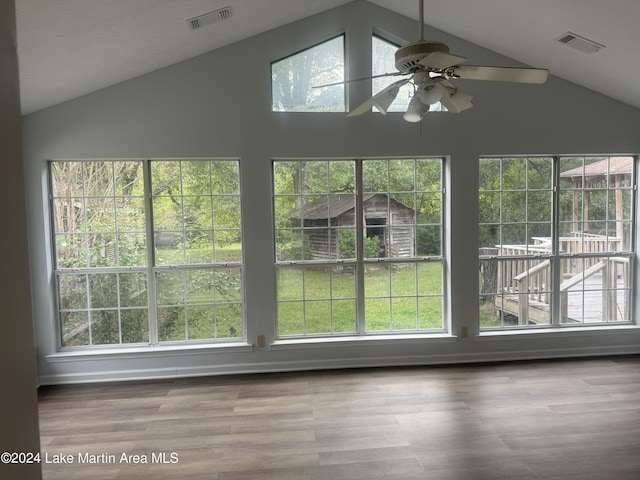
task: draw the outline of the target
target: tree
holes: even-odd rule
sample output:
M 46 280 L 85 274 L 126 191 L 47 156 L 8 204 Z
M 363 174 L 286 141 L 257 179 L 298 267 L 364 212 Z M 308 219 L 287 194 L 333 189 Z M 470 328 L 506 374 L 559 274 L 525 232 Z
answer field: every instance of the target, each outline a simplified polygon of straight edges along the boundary
M 480 247 L 493 247 L 499 244 L 528 244 L 533 236 L 551 236 L 552 208 L 553 163 L 550 157 L 535 158 L 518 157 L 501 159 L 484 159 L 480 160 L 479 201 Z
M 440 159 L 394 159 L 392 160 L 364 160 L 362 164 L 364 193 L 388 193 L 390 197 L 406 205 L 415 212 L 414 220 L 417 230 L 417 255 L 441 255 L 442 179 L 442 167 Z M 275 218 L 277 231 L 276 243 L 280 252 L 289 252 L 282 259 L 303 259 L 304 247 L 298 229 L 302 228 L 302 213 L 304 206 L 325 195 L 355 194 L 355 172 L 356 162 L 352 160 L 342 161 L 279 161 L 274 163 Z M 348 239 L 344 239 L 342 243 L 346 244 Z
M 340 36 L 283 59 L 272 64 L 272 93 L 273 109 L 277 111 L 344 111 L 344 85 L 338 85 L 322 88 L 312 88 L 331 83 L 344 81 L 344 36 Z

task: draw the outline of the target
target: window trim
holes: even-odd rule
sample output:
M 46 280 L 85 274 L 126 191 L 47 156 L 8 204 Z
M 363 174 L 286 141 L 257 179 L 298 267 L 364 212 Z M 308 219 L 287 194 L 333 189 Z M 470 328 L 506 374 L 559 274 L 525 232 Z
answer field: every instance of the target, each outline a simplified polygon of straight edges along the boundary
M 129 347 L 118 345 L 108 345 L 90 346 L 92 348 L 70 347 L 45 356 L 47 363 L 61 363 L 88 360 L 111 360 L 143 358 L 164 358 L 170 356 L 190 356 L 214 354 L 245 353 L 254 351 L 254 345 L 245 341 L 239 341 L 180 344 L 164 344 L 155 346 L 147 345 L 133 345 Z

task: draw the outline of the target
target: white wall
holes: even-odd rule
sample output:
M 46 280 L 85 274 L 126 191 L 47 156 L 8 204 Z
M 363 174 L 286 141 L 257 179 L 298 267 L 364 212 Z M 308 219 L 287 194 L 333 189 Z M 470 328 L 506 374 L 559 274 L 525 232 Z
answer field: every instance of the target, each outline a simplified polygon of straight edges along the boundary
M 0 5 L 0 100 L 0 153 L 3 174 L 0 180 L 0 221 L 4 232 L 0 237 L 0 261 L 2 266 L 3 278 L 0 296 L 2 333 L 0 337 L 0 379 L 2 386 L 0 397 L 0 452 L 40 452 L 36 384 L 36 366 L 29 286 L 29 268 L 24 180 L 22 164 L 21 131 L 18 79 L 18 66 L 15 41 L 15 13 L 13 1 L 2 1 Z M 20 465 L 0 463 L 0 478 L 20 479 L 41 479 L 39 463 Z
M 40 380 L 44 383 L 140 377 L 370 365 L 430 363 L 640 352 L 640 328 L 608 329 L 602 331 L 504 335 L 475 338 L 478 332 L 477 237 L 477 158 L 484 154 L 640 153 L 639 110 L 553 77 L 543 86 L 460 81 L 461 89 L 474 96 L 475 107 L 460 114 L 436 114 L 426 117 L 420 125 L 404 123 L 400 114 L 369 114 L 348 119 L 344 114 L 271 113 L 270 108 L 270 62 L 345 31 L 351 78 L 368 75 L 371 31 L 383 30 L 408 41 L 415 40 L 416 23 L 361 0 L 259 36 L 23 118 L 32 262 L 32 287 L 37 328 Z M 253 345 L 258 335 L 266 335 L 268 343 L 275 339 L 275 297 L 269 175 L 272 157 L 367 157 L 448 155 L 449 194 L 448 261 L 451 330 L 455 335 L 464 324 L 472 330 L 469 340 L 451 336 L 405 341 L 362 340 L 263 349 L 251 348 L 199 350 L 169 355 L 157 348 L 153 356 L 141 352 L 119 355 L 44 358 L 56 351 L 54 306 L 51 301 L 52 280 L 45 182 L 45 161 L 52 158 L 240 157 L 243 190 L 248 193 L 243 198 L 248 343 Z M 428 27 L 425 36 L 449 43 L 451 49 L 478 64 L 517 65 L 513 61 Z M 349 86 L 351 108 L 370 96 L 368 81 Z

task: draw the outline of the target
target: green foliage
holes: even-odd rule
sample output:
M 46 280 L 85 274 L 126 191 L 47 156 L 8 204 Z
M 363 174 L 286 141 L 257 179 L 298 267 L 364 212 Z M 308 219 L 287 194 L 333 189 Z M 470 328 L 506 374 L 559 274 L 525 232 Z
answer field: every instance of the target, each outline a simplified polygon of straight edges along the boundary
M 354 230 L 348 229 L 339 229 L 339 247 L 341 258 L 347 258 L 352 259 L 356 258 L 356 245 L 355 238 L 356 234 Z M 378 237 L 373 236 L 368 238 L 363 238 L 363 252 L 364 258 L 378 258 L 383 249 L 380 246 Z
M 419 256 L 438 256 L 442 254 L 441 229 L 439 225 L 434 227 L 419 227 L 417 231 L 417 252 Z
M 158 273 L 158 299 L 159 341 L 172 341 L 211 338 L 243 337 L 241 270 L 237 268 L 217 269 L 202 268 L 176 271 L 165 271 Z
M 548 236 L 552 219 L 553 160 L 549 157 L 537 158 L 516 157 L 512 158 L 480 159 L 479 172 L 479 201 L 480 247 L 493 247 L 498 244 L 525 244 L 534 236 Z
M 183 245 L 172 245 L 182 248 L 188 263 L 206 263 L 214 261 L 214 247 L 222 247 L 237 243 L 241 241 L 240 201 L 238 163 L 234 161 L 156 161 L 152 162 L 153 214 L 156 235 L 169 239 L 173 237 L 184 241 Z M 190 250 L 200 250 L 205 256 L 198 255 L 190 260 Z
M 82 273 L 58 273 L 63 344 L 69 346 L 149 342 L 149 323 L 147 289 L 147 247 L 142 161 L 51 162 L 57 263 L 58 268 L 87 269 Z M 157 249 L 157 261 L 169 264 L 228 262 L 242 261 L 238 161 L 151 161 L 154 224 L 158 232 L 154 240 L 164 234 L 170 248 Z M 216 271 L 179 271 L 180 278 L 164 283 L 174 296 L 158 312 L 160 339 L 165 340 L 182 340 L 196 338 L 242 337 L 243 333 L 241 298 L 241 282 L 239 270 L 221 269 Z M 143 270 L 124 273 L 114 269 L 139 265 Z M 113 273 L 92 273 L 91 268 L 113 268 Z
M 280 261 L 297 261 L 307 259 L 311 259 L 312 255 L 308 236 L 301 236 L 300 230 L 281 230 L 277 232 L 277 259 Z
M 147 286 L 146 279 L 146 272 L 132 272 L 130 273 L 70 274 L 58 274 L 58 290 L 60 294 L 60 306 L 62 318 L 62 343 L 67 346 L 96 344 L 129 343 L 148 342 Z
M 530 243 L 532 237 L 551 237 L 553 197 L 553 161 L 550 157 L 532 158 L 508 158 L 484 159 L 480 160 L 479 203 L 480 247 L 491 247 L 497 244 L 521 244 Z M 571 235 L 577 232 L 587 230 L 592 233 L 603 233 L 616 234 L 616 193 L 614 188 L 607 183 L 607 175 L 602 175 L 599 179 L 573 176 L 560 178 L 559 205 L 560 235 Z M 608 157 L 561 157 L 560 162 L 560 172 L 584 168 L 590 164 L 606 160 Z M 623 194 L 623 217 L 628 220 L 631 215 L 632 197 L 630 188 L 626 185 Z
M 58 268 L 70 268 L 145 265 L 146 253 L 142 165 L 140 161 L 97 162 L 52 162 L 54 221 L 56 237 L 56 256 Z

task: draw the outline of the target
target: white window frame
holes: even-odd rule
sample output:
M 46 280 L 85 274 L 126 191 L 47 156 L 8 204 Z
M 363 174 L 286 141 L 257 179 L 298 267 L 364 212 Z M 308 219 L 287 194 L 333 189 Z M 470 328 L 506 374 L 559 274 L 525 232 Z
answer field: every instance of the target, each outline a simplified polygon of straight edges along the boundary
M 512 272 L 514 264 L 519 262 L 518 276 L 527 293 L 522 292 L 516 287 L 510 287 L 519 298 L 517 302 L 520 314 L 511 313 L 518 318 L 518 323 L 505 325 L 503 312 L 499 317 L 499 325 L 483 326 L 482 315 L 480 311 L 480 331 L 485 332 L 501 330 L 552 328 L 596 327 L 622 325 L 634 325 L 634 300 L 637 286 L 634 282 L 634 266 L 637 225 L 636 219 L 637 157 L 626 155 L 592 155 L 500 156 L 481 157 L 479 161 L 546 158 L 552 160 L 552 184 L 548 190 L 552 197 L 552 211 L 550 244 L 539 247 L 529 243 L 519 246 L 525 254 L 515 252 L 497 255 L 479 253 L 480 272 L 493 269 L 499 272 Z M 616 251 L 610 248 L 611 241 L 605 239 L 606 246 L 593 250 L 586 245 L 591 241 L 581 240 L 585 246 L 578 251 L 566 245 L 576 243 L 562 236 L 562 223 L 572 223 L 561 220 L 560 197 L 565 190 L 560 185 L 562 160 L 575 158 L 593 162 L 599 159 L 609 160 L 618 157 L 630 158 L 632 168 L 630 184 L 625 187 L 631 198 L 629 246 L 627 250 Z M 584 303 L 582 307 L 582 318 L 570 320 L 567 311 L 567 296 L 572 293 L 569 289 L 580 283 L 580 271 L 583 278 L 592 274 L 600 267 L 589 268 L 598 262 L 604 262 L 617 272 L 621 262 L 626 265 L 625 281 L 630 285 L 623 288 L 603 285 L 602 289 L 591 289 L 583 285 L 583 290 L 578 289 L 585 300 L 586 291 L 595 296 L 598 292 L 603 298 L 601 320 L 586 319 Z M 530 315 L 529 305 L 531 301 L 548 304 L 548 322 L 537 323 Z M 605 310 L 621 300 L 605 299 L 606 295 L 622 295 L 626 310 L 614 319 Z M 571 278 L 565 278 L 561 272 L 568 270 L 567 264 L 580 262 L 584 267 Z M 480 292 L 482 310 L 482 297 L 490 298 L 495 293 L 497 306 L 501 299 L 504 308 L 508 292 Z M 536 280 L 539 272 L 547 271 L 545 280 Z M 615 221 L 608 218 L 595 221 L 611 223 Z M 503 280 L 499 280 L 498 290 L 507 284 Z M 604 190 L 609 194 L 615 191 L 608 186 Z M 584 188 L 575 190 L 584 192 L 589 189 Z M 502 184 L 498 192 L 503 193 Z M 509 250 L 500 248 L 501 253 Z M 520 224 L 529 225 L 526 220 Z M 493 268 L 488 266 L 495 261 Z M 523 192 L 531 191 L 527 187 Z M 484 223 L 479 223 L 481 230 Z M 505 224 L 501 219 L 500 226 Z
M 143 159 L 88 159 L 68 159 L 52 160 L 48 162 L 47 174 L 49 178 L 50 228 L 52 251 L 57 326 L 58 350 L 63 351 L 102 349 L 125 349 L 129 347 L 236 343 L 241 340 L 246 340 L 246 313 L 244 279 L 244 243 L 242 239 L 242 226 L 240 232 L 241 257 L 238 261 L 194 263 L 156 264 L 156 241 L 153 222 L 153 201 L 151 175 L 152 163 L 157 162 L 230 162 L 236 164 L 238 188 L 237 195 L 241 210 L 240 158 L 165 158 Z M 138 162 L 142 163 L 146 257 L 146 265 L 66 268 L 57 265 L 55 213 L 52 165 L 61 162 L 87 163 L 92 162 Z M 85 309 L 89 323 L 89 343 L 80 345 L 66 345 L 63 336 L 63 311 L 60 298 L 59 279 L 68 275 L 115 274 L 140 273 L 146 276 L 147 297 L 148 341 L 136 342 L 123 342 L 121 324 L 119 323 L 119 342 L 92 344 L 91 339 L 91 323 L 90 318 L 95 309 L 88 303 Z M 205 338 L 174 340 L 163 340 L 159 338 L 158 325 L 158 312 L 159 302 L 157 284 L 157 274 L 164 272 L 192 272 L 196 270 L 208 270 L 214 272 L 223 269 L 235 269 L 239 271 L 239 300 L 235 302 L 241 310 L 241 334 L 233 337 L 216 337 Z M 213 301 L 206 304 L 214 309 L 225 302 Z M 119 299 L 117 310 L 119 319 L 122 308 Z M 207 197 L 214 198 L 217 194 L 211 193 Z M 216 319 L 213 328 L 218 328 Z M 189 305 L 185 299 L 184 308 Z
M 346 34 L 342 33 L 333 37 L 327 39 L 271 62 L 271 111 L 287 113 L 305 112 L 309 113 L 346 112 L 346 96 L 345 80 L 347 60 L 346 53 Z M 308 97 L 303 104 L 287 107 L 283 105 L 276 105 L 276 98 L 274 98 L 274 65 L 328 43 L 339 40 L 340 38 L 342 42 L 342 64 L 335 67 L 342 70 L 338 78 L 334 78 L 330 75 L 319 75 L 311 77 L 307 92 L 307 97 L 311 91 L 318 95 L 331 91 L 337 91 L 341 90 L 342 103 L 338 106 L 330 107 L 324 107 L 317 109 L 311 108 L 308 104 Z
M 386 158 L 317 159 L 285 159 L 277 158 L 272 160 L 272 182 L 274 234 L 276 235 L 274 257 L 276 272 L 292 268 L 323 267 L 330 269 L 337 266 L 347 266 L 355 270 L 355 295 L 356 307 L 355 328 L 353 332 L 339 332 L 280 334 L 277 313 L 276 318 L 276 338 L 282 340 L 308 338 L 328 338 L 345 336 L 370 337 L 385 335 L 417 335 L 446 333 L 448 329 L 447 306 L 445 237 L 446 200 L 445 195 L 445 157 L 384 157 Z M 275 200 L 277 196 L 275 191 L 274 166 L 276 162 L 310 162 L 353 161 L 355 166 L 355 178 L 356 212 L 363 212 L 363 182 L 363 161 L 422 160 L 440 160 L 440 187 L 437 191 L 440 195 L 440 255 L 387 258 L 365 258 L 362 247 L 365 234 L 363 215 L 356 214 L 356 259 L 338 259 L 331 261 L 309 260 L 278 260 L 277 223 Z M 407 329 L 367 330 L 365 311 L 365 271 L 367 266 L 384 265 L 392 269 L 394 265 L 409 264 L 416 266 L 436 263 L 440 264 L 441 278 L 440 292 L 423 296 L 416 293 L 412 298 L 439 297 L 441 317 L 441 328 L 423 328 Z M 279 308 L 278 295 L 278 286 L 276 278 L 276 304 Z M 398 297 L 389 292 L 389 302 Z M 308 301 L 302 298 L 302 302 Z M 419 323 L 417 316 L 415 321 Z

